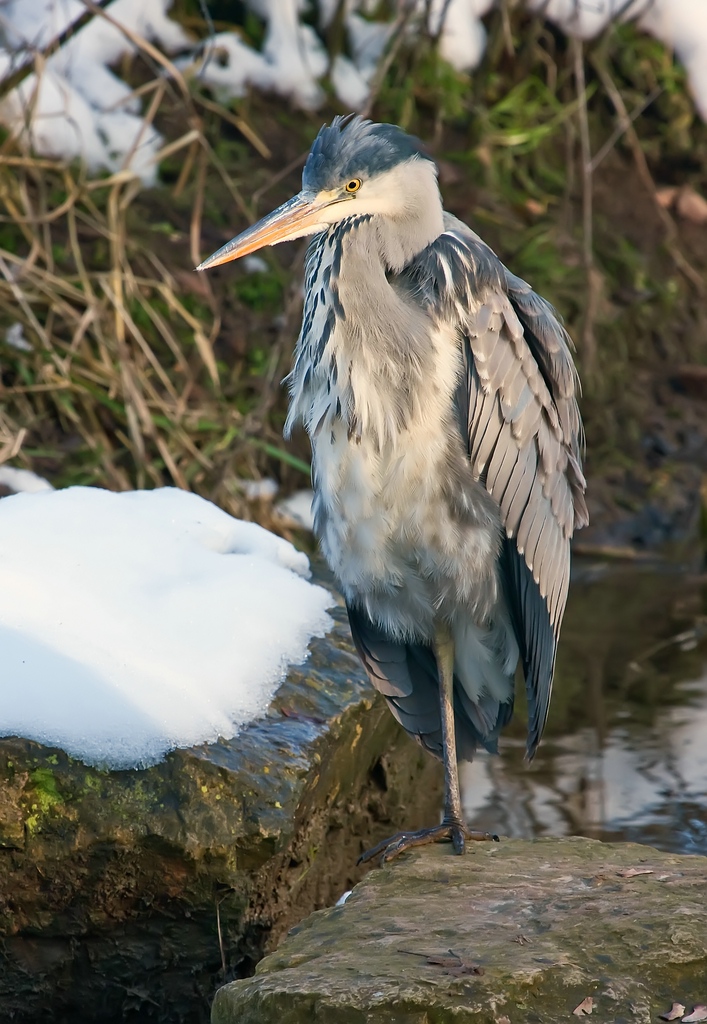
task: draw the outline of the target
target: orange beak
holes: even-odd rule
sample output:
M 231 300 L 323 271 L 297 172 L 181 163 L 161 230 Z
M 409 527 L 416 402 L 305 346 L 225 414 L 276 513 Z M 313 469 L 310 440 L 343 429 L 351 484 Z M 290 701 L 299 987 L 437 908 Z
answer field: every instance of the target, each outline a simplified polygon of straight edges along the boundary
M 201 271 L 215 267 L 249 254 L 267 246 L 309 235 L 325 229 L 330 222 L 321 220 L 321 212 L 328 207 L 343 200 L 340 195 L 330 193 L 326 198 L 309 193 L 301 192 L 254 225 L 234 238 L 201 263 L 196 269 Z

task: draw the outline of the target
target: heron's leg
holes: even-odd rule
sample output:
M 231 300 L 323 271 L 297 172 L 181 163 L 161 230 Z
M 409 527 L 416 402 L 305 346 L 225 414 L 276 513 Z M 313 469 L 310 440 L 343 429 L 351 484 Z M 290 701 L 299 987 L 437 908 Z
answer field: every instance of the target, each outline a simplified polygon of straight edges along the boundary
M 453 693 L 454 653 L 454 643 L 450 628 L 445 622 L 437 625 L 435 633 L 434 651 L 438 667 L 440 708 L 445 784 L 445 796 L 443 824 L 453 827 L 451 837 L 456 853 L 464 853 L 464 833 L 465 825 L 462 814 L 456 746 Z
M 465 824 L 462 812 L 457 763 L 453 695 L 454 646 L 451 632 L 447 624 L 438 624 L 433 647 L 438 666 L 440 710 L 445 780 L 445 797 L 443 822 L 439 825 L 417 831 L 401 832 L 383 841 L 360 856 L 358 863 L 364 863 L 380 855 L 382 863 L 393 859 L 406 850 L 438 841 L 451 841 L 456 853 L 464 854 L 465 840 L 498 841 L 498 837 L 487 832 L 471 831 Z

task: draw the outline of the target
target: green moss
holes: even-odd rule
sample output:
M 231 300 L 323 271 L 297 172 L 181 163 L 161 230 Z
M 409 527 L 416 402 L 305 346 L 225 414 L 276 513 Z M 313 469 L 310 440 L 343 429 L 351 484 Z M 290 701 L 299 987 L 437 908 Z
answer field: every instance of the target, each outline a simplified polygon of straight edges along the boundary
M 40 813 L 46 813 L 55 805 L 64 803 L 64 798 L 58 788 L 56 777 L 50 768 L 38 768 L 29 774 L 32 787 L 33 810 L 35 806 Z
M 29 773 L 28 783 L 23 794 L 23 801 L 27 814 L 25 821 L 25 826 L 30 834 L 35 833 L 41 826 L 44 820 L 54 810 L 65 803 L 64 795 L 59 790 L 56 777 L 52 769 L 47 767 L 38 767 Z
M 82 784 L 85 790 L 89 792 L 103 792 L 107 783 L 110 779 L 110 772 L 106 770 L 102 772 L 98 769 L 86 768 L 82 765 L 83 771 L 82 780 Z

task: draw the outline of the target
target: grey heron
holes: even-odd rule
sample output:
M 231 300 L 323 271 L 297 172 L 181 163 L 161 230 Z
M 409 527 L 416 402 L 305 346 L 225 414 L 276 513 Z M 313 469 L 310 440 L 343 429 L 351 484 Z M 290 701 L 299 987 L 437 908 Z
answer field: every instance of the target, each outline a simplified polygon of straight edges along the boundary
M 467 839 L 492 838 L 468 828 L 462 815 L 457 760 L 472 758 L 479 746 L 495 752 L 500 731 L 512 716 L 516 667 L 522 662 L 528 705 L 527 758 L 533 758 L 548 715 L 559 633 L 568 591 L 571 535 L 587 522 L 577 378 L 569 337 L 552 307 L 506 267 L 475 232 L 443 209 L 435 164 L 417 140 L 398 127 L 349 115 L 321 128 L 305 163 L 302 192 L 219 249 L 196 269 L 205 270 L 280 242 L 313 235 L 306 254 L 303 320 L 288 381 L 290 400 L 285 432 L 302 423 L 311 439 L 315 532 L 346 601 L 354 643 L 368 676 L 402 726 L 445 765 L 445 795 L 443 823 L 427 829 L 399 833 L 362 856 L 389 859 L 414 846 L 445 838 L 462 854 Z

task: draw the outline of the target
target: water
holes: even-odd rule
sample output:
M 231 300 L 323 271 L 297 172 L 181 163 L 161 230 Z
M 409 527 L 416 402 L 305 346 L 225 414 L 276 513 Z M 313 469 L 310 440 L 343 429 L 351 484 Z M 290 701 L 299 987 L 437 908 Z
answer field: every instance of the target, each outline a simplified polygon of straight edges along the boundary
M 633 840 L 675 852 L 707 854 L 707 581 L 673 573 L 636 569 L 628 570 L 580 562 L 568 602 L 549 721 L 539 752 L 530 768 L 524 762 L 524 710 L 519 706 L 516 720 L 501 740 L 501 757 L 480 756 L 474 764 L 461 766 L 466 819 L 475 827 L 512 836 L 583 835 L 608 840 Z

